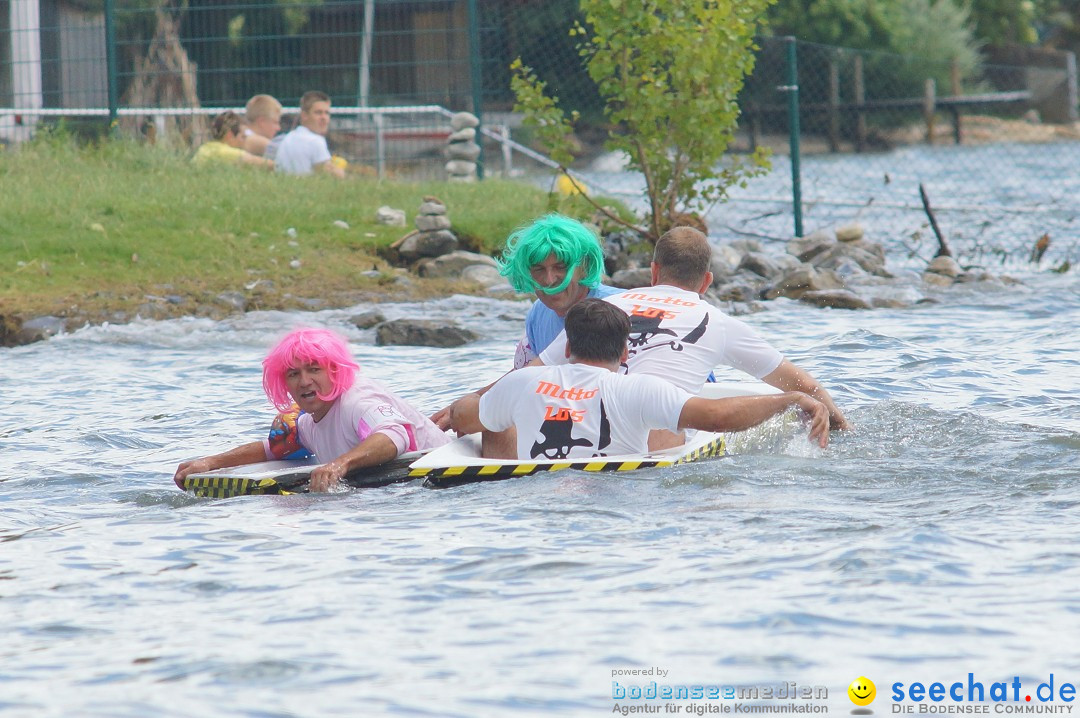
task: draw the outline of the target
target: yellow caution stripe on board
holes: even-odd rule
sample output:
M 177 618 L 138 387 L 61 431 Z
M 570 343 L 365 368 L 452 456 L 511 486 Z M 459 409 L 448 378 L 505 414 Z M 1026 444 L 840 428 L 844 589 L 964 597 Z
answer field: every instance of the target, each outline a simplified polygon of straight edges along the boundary
M 607 460 L 600 459 L 587 461 L 548 463 L 524 463 L 442 467 L 436 468 L 414 468 L 410 470 L 409 478 L 426 478 L 432 487 L 445 487 L 475 481 L 496 480 L 533 474 L 545 471 L 555 471 L 571 469 L 593 472 L 624 472 L 648 468 L 665 467 L 695 461 L 699 459 L 723 455 L 725 446 L 723 438 L 719 437 L 709 443 L 681 457 L 657 459 Z
M 679 458 L 673 463 L 678 464 L 689 463 L 700 459 L 721 456 L 726 453 L 726 442 L 724 436 L 719 437 Z
M 241 477 L 187 477 L 182 480 L 184 490 L 198 497 L 211 498 L 228 498 L 247 495 L 284 495 L 292 493 L 283 489 L 275 479 L 269 478 L 256 479 Z

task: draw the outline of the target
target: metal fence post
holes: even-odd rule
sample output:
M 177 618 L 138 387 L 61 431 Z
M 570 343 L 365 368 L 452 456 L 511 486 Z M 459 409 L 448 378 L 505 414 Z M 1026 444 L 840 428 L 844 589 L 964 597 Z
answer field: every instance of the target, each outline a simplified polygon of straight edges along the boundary
M 1065 60 L 1067 107 L 1066 114 L 1070 121 L 1076 121 L 1078 117 L 1077 65 L 1076 60 L 1076 54 L 1072 52 L 1067 52 Z
M 114 8 L 114 0 L 104 0 L 105 41 L 106 49 L 107 93 L 107 98 L 109 114 L 109 132 L 115 131 L 118 112 L 118 76 L 116 54 L 116 46 Z
M 477 159 L 477 176 L 481 181 L 484 177 L 485 154 L 483 147 L 483 108 L 480 36 L 477 0 L 467 0 L 470 68 L 470 80 L 472 95 L 473 114 L 478 118 L 479 123 L 476 129 L 477 144 L 480 148 L 480 153 Z
M 376 159 L 377 177 L 380 180 L 385 178 L 386 156 L 385 127 L 385 118 L 383 112 L 376 112 L 373 116 L 375 131 Z
M 369 106 L 371 60 L 374 34 L 374 0 L 365 0 L 363 19 L 363 32 L 361 46 L 360 62 L 358 84 L 358 99 L 357 106 L 365 108 Z
M 797 66 L 797 49 L 795 37 L 789 36 L 784 39 L 787 44 L 787 85 L 780 88 L 788 94 L 789 136 L 790 158 L 792 182 L 792 197 L 794 220 L 794 230 L 796 238 L 803 236 L 803 227 L 801 201 L 800 133 L 799 108 L 799 92 Z

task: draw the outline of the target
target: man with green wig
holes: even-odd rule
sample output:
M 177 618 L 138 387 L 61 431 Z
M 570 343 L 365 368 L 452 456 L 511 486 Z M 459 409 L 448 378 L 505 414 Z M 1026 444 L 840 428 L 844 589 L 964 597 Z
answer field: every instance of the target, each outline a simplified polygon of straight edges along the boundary
M 565 317 L 570 308 L 585 298 L 601 298 L 622 291 L 600 283 L 604 267 L 602 250 L 597 236 L 580 222 L 552 212 L 517 230 L 509 237 L 500 262 L 500 272 L 519 293 L 534 293 L 537 298 L 526 317 L 526 335 L 518 347 L 514 365 L 519 368 L 538 356 L 563 329 Z
M 534 293 L 537 299 L 526 316 L 525 336 L 517 346 L 513 369 L 519 369 L 532 361 L 563 331 L 565 316 L 573 306 L 586 298 L 602 298 L 623 291 L 600 283 L 604 267 L 602 250 L 598 237 L 581 222 L 557 213 L 550 213 L 513 232 L 508 239 L 500 263 L 500 272 L 520 294 Z M 441 429 L 450 428 L 450 406 L 434 413 L 431 418 Z M 490 386 L 479 391 L 485 392 Z

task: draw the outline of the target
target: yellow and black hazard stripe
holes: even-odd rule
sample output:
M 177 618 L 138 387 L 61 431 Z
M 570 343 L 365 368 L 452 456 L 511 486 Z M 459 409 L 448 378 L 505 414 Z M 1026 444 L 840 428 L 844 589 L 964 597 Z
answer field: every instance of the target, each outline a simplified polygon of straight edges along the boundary
M 524 463 L 442 467 L 438 468 L 415 468 L 410 471 L 409 478 L 426 478 L 425 485 L 435 488 L 446 488 L 474 482 L 501 480 L 519 476 L 526 476 L 545 471 L 556 471 L 570 469 L 594 472 L 622 472 L 648 468 L 665 467 L 723 455 L 725 451 L 725 439 L 721 436 L 683 456 L 659 459 L 644 459 L 631 461 L 598 459 L 594 460 L 551 463 Z
M 270 478 L 257 479 L 241 477 L 187 477 L 182 480 L 184 490 L 198 497 L 213 498 L 227 498 L 246 495 L 285 495 L 294 493 L 285 489 L 276 479 Z
M 397 471 L 374 475 L 357 472 L 346 477 L 346 482 L 355 487 L 369 488 L 420 478 L 426 478 L 425 485 L 435 488 L 446 488 L 474 482 L 501 480 L 543 472 L 570 469 L 593 472 L 623 472 L 649 468 L 665 467 L 725 455 L 726 445 L 724 436 L 719 436 L 708 443 L 679 457 L 647 458 L 636 460 L 609 460 L 601 458 L 583 461 L 522 463 L 424 468 L 415 468 L 404 474 Z M 190 476 L 183 479 L 183 489 L 195 496 L 209 498 L 226 498 L 249 495 L 288 495 L 306 491 L 308 471 L 280 475 L 274 478 L 262 478 L 215 476 Z
M 726 442 L 724 436 L 721 435 L 704 445 L 695 449 L 687 454 L 680 457 L 673 463 L 680 464 L 688 463 L 702 459 L 723 456 L 726 452 Z
M 228 476 L 189 476 L 182 480 L 184 490 L 198 497 L 211 498 L 229 498 L 248 495 L 288 495 L 307 492 L 310 470 L 301 470 L 270 477 L 259 478 Z M 345 483 L 354 488 L 368 488 L 379 487 L 410 480 L 403 466 L 399 467 L 391 465 L 372 469 L 362 469 L 349 473 L 345 478 Z

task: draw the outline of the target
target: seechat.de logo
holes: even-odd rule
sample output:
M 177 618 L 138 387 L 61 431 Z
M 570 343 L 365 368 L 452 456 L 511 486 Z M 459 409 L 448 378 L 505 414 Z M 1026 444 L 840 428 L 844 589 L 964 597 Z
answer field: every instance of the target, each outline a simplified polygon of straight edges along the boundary
M 851 701 L 857 706 L 863 707 L 868 705 L 873 702 L 876 696 L 876 688 L 873 682 L 864 676 L 860 676 L 851 683 L 848 688 L 848 695 Z

